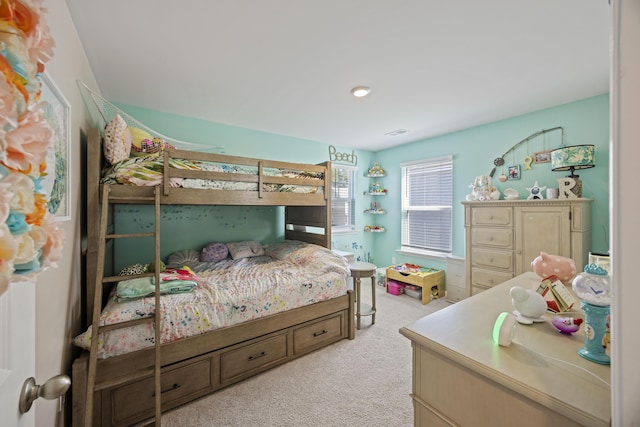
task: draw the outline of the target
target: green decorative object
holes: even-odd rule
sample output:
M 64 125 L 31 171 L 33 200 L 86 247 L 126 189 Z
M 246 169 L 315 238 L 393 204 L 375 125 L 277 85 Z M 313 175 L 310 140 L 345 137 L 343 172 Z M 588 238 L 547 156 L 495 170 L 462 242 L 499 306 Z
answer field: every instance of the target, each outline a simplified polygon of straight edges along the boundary
M 155 262 L 151 262 L 148 266 L 147 265 L 146 272 L 155 272 Z M 164 272 L 166 270 L 166 266 L 164 262 L 161 259 L 160 262 L 160 272 Z

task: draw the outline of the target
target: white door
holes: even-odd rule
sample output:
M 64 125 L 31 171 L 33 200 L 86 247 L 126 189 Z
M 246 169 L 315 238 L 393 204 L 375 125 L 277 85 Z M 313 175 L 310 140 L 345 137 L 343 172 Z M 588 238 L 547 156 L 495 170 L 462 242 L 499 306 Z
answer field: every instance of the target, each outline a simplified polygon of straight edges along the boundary
M 33 427 L 35 423 L 35 411 L 34 406 L 25 414 L 19 414 L 19 397 L 25 380 L 30 377 L 35 377 L 35 284 L 27 282 L 10 283 L 8 290 L 0 296 L 0 425 L 10 427 Z

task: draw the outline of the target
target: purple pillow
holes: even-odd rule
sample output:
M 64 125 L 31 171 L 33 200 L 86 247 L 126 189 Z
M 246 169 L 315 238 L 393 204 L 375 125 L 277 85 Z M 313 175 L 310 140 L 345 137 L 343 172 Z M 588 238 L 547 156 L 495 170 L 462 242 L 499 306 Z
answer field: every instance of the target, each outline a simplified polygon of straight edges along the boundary
M 210 243 L 203 248 L 200 254 L 200 261 L 205 262 L 218 262 L 227 258 L 228 254 L 228 249 L 226 245 L 222 243 Z

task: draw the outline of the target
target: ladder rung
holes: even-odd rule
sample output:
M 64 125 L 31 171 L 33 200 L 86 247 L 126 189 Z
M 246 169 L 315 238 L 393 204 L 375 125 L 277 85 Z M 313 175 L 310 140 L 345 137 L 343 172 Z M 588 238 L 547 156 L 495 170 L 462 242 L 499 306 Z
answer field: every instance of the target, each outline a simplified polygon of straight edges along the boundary
M 120 281 L 134 279 L 147 277 L 151 277 L 155 276 L 155 272 L 151 272 L 147 273 L 144 273 L 132 275 L 107 276 L 104 276 L 102 280 L 103 283 L 119 282 Z
M 109 201 L 111 202 L 126 201 L 141 202 L 146 201 L 155 202 L 155 197 L 153 196 L 145 196 L 141 197 L 137 196 L 128 196 L 114 195 L 110 194 L 109 197 Z
M 155 233 L 153 232 L 150 232 L 146 233 L 132 233 L 112 234 L 108 234 L 104 237 L 107 239 L 118 238 L 128 238 L 149 237 L 155 237 Z
M 145 379 L 143 378 L 151 377 L 155 374 L 155 370 L 153 366 L 149 368 L 145 368 L 135 372 L 127 375 L 125 379 L 128 382 L 134 380 Z M 123 377 L 117 377 L 106 380 L 100 382 L 95 385 L 95 391 L 109 388 L 118 385 L 123 382 Z
M 142 318 L 120 322 L 101 326 L 98 327 L 97 333 L 103 333 L 108 332 L 112 330 L 123 329 L 123 328 L 132 327 L 140 324 L 155 323 L 155 317 L 145 317 Z

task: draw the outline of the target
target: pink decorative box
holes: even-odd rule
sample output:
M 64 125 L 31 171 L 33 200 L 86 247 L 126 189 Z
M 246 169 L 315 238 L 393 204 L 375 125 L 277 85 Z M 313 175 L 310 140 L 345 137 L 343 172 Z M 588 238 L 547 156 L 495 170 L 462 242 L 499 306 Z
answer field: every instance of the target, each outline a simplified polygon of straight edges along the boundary
M 397 295 L 404 293 L 404 289 L 405 285 L 402 283 L 391 280 L 387 280 L 387 291 L 392 294 Z

